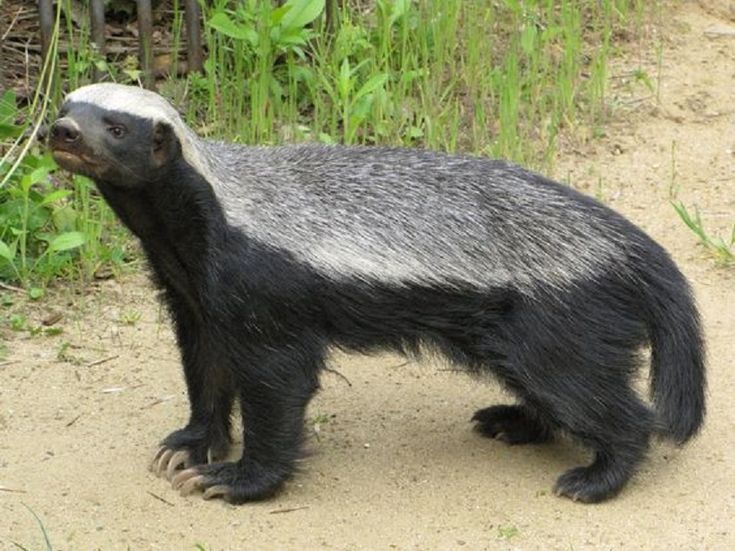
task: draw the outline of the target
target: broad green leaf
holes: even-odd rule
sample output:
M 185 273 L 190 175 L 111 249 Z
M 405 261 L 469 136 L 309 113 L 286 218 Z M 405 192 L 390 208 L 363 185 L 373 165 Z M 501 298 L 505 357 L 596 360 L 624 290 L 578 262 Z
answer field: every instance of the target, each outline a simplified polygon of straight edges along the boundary
M 536 25 L 530 24 L 525 27 L 525 28 L 521 34 L 521 46 L 523 50 L 526 55 L 531 55 L 535 48 L 535 45 L 537 33 Z
M 389 77 L 388 73 L 380 73 L 370 78 L 360 89 L 355 96 L 356 100 L 368 95 L 369 94 L 380 88 L 385 84 Z
M 410 0 L 395 0 L 393 3 L 393 7 L 389 22 L 391 26 L 399 19 L 405 15 L 408 11 L 410 7 Z
M 280 43 L 280 39 L 282 32 L 282 28 L 279 26 L 272 26 L 270 29 L 270 34 L 269 32 L 271 42 L 275 44 L 279 44 Z
M 408 136 L 412 139 L 416 139 L 424 137 L 424 132 L 422 128 L 415 126 L 410 127 L 410 128 L 408 132 Z
M 49 172 L 58 169 L 58 165 L 53 158 L 53 155 L 49 152 L 37 157 L 37 168 L 46 168 Z
M 0 140 L 3 140 L 11 138 L 15 138 L 21 135 L 23 131 L 23 127 L 10 124 L 0 123 Z
M 374 99 L 374 95 L 366 95 L 355 103 L 352 110 L 350 120 L 355 127 L 363 122 L 371 110 Z
M 282 46 L 287 45 L 305 45 L 310 35 L 309 30 L 299 29 L 288 29 L 281 33 L 277 40 L 273 40 Z
M 219 12 L 211 17 L 207 24 L 215 30 L 232 38 L 239 40 L 244 40 L 253 45 L 257 44 L 258 40 L 258 36 L 254 29 L 238 23 L 234 22 L 228 15 L 223 12 Z
M 76 223 L 78 216 L 78 214 L 70 204 L 67 204 L 62 207 L 54 209 L 52 216 L 55 228 L 60 232 L 72 231 L 76 227 Z
M 40 203 L 42 205 L 46 205 L 52 203 L 68 196 L 72 194 L 72 191 L 68 190 L 56 190 L 44 196 L 44 197 Z
M 3 258 L 9 262 L 12 262 L 15 256 L 15 251 L 13 250 L 6 244 L 2 241 L 0 241 L 0 258 Z
M 270 14 L 271 22 L 274 25 L 278 25 L 289 10 L 290 12 L 290 7 L 287 3 L 283 5 L 278 7 L 272 10 Z
M 49 166 L 42 165 L 35 169 L 31 172 L 24 175 L 21 179 L 21 187 L 26 194 L 31 186 L 35 184 L 39 183 L 45 180 L 51 170 Z
M 85 241 L 85 237 L 81 232 L 73 231 L 60 234 L 52 239 L 49 245 L 49 250 L 53 252 L 57 252 L 69 250 L 83 245 Z
M 128 77 L 130 81 L 137 81 L 141 78 L 142 72 L 141 70 L 135 69 L 123 69 L 123 73 Z
M 10 125 L 14 125 L 14 118 L 17 112 L 16 101 L 16 94 L 11 90 L 7 90 L 0 97 L 0 123 Z
M 306 55 L 304 51 L 300 46 L 296 45 L 295 45 L 293 46 L 292 47 L 292 51 L 296 54 L 298 58 L 305 61 L 306 59 Z
M 343 99 L 347 98 L 351 90 L 352 84 L 352 72 L 348 58 L 345 58 L 341 65 L 337 83 L 337 88 L 340 95 Z
M 45 292 L 42 288 L 36 287 L 30 287 L 32 288 L 28 289 L 28 293 L 29 297 L 33 300 L 37 300 L 44 296 Z
M 33 183 L 31 178 L 31 174 L 29 173 L 25 173 L 21 178 L 20 183 L 20 187 L 23 193 L 27 193 Z
M 281 20 L 281 24 L 284 29 L 302 28 L 316 19 L 323 11 L 325 4 L 325 0 L 289 0 L 284 7 L 290 7 Z

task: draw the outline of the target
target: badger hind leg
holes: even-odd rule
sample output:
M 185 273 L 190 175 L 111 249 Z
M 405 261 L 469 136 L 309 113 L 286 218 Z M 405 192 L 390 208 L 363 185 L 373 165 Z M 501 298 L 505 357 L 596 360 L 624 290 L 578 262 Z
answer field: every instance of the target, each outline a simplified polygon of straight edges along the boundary
M 556 494 L 587 503 L 599 502 L 616 495 L 633 475 L 638 466 L 644 458 L 655 423 L 653 412 L 639 398 L 630 386 L 628 374 L 633 368 L 633 362 L 626 363 L 621 353 L 615 359 L 621 362 L 615 365 L 600 363 L 603 357 L 567 358 L 565 363 L 549 364 L 548 354 L 543 363 L 534 365 L 530 371 L 535 374 L 524 391 L 539 407 L 539 415 L 546 423 L 567 433 L 594 452 L 594 458 L 590 465 L 570 469 L 558 479 L 554 488 Z
M 521 407 L 506 409 L 494 408 L 482 410 L 476 415 L 481 429 L 491 435 L 509 427 L 512 437 L 530 441 L 535 434 L 545 435 L 539 426 L 550 427 L 571 436 L 595 454 L 590 464 L 571 469 L 559 478 L 554 489 L 557 494 L 580 502 L 593 503 L 612 497 L 622 489 L 644 459 L 655 424 L 655 415 L 631 387 L 632 376 L 640 366 L 639 347 L 645 338 L 645 328 L 634 313 L 618 305 L 612 310 L 603 288 L 581 298 L 572 296 L 558 302 L 538 302 L 516 310 L 511 326 L 504 334 L 508 340 L 508 353 L 495 372 L 531 409 L 526 411 Z
M 512 445 L 534 443 L 542 443 L 548 441 L 552 438 L 552 432 L 550 427 L 542 421 L 534 410 L 525 405 L 497 405 L 478 410 L 471 419 L 475 422 L 475 430 L 484 436 L 502 441 Z
M 599 405 L 594 412 L 590 411 L 588 405 L 572 406 L 571 411 L 576 410 L 576 418 L 563 420 L 562 424 L 569 433 L 594 451 L 594 459 L 590 465 L 570 469 L 559 477 L 554 487 L 555 494 L 586 503 L 600 502 L 617 494 L 632 476 L 645 456 L 654 424 L 654 415 L 626 384 L 606 388 L 607 395 L 601 397 Z

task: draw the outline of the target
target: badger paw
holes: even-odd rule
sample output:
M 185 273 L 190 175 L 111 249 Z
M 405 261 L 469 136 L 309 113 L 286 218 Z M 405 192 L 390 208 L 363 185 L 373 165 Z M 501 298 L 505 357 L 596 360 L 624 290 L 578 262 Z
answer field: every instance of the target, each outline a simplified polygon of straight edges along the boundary
M 179 491 L 182 496 L 187 496 L 200 491 L 204 499 L 221 498 L 230 503 L 237 504 L 266 498 L 272 495 L 280 488 L 287 476 L 263 467 L 255 462 L 246 460 L 235 463 L 225 462 L 206 465 L 198 465 L 179 472 L 171 480 L 173 489 Z
M 550 440 L 552 436 L 551 431 L 534 417 L 522 406 L 497 405 L 479 410 L 472 416 L 472 421 L 476 422 L 475 429 L 484 436 L 502 441 L 511 445 L 533 443 L 540 443 Z
M 163 446 L 157 451 L 149 467 L 149 468 L 157 477 L 164 477 L 170 480 L 178 470 L 191 467 L 195 464 L 192 460 L 192 455 L 189 450 L 182 449 L 176 450 Z
M 589 503 L 597 503 L 605 500 L 617 494 L 621 488 L 623 483 L 614 473 L 600 469 L 594 464 L 588 467 L 579 467 L 571 469 L 560 476 L 554 487 L 554 493 L 558 496 L 566 497 L 576 502 Z
M 227 455 L 230 445 L 229 437 L 224 436 L 214 437 L 208 432 L 200 427 L 187 427 L 182 429 L 175 431 L 163 440 L 150 465 L 150 470 L 159 477 L 164 477 L 171 480 L 178 471 L 198 465 L 210 463 L 224 459 Z

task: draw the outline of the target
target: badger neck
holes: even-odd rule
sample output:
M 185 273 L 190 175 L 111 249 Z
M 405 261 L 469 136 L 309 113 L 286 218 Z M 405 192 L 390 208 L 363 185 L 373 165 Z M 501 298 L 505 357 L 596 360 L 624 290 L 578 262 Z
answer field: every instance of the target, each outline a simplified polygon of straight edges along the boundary
M 182 158 L 143 185 L 132 188 L 127 188 L 107 182 L 97 182 L 100 191 L 121 220 L 141 241 L 158 283 L 167 290 L 175 292 L 187 301 L 194 309 L 199 310 L 200 299 L 206 292 L 207 273 L 210 268 L 209 258 L 213 250 L 218 249 L 226 238 L 227 228 L 224 215 L 210 185 L 205 178 Z

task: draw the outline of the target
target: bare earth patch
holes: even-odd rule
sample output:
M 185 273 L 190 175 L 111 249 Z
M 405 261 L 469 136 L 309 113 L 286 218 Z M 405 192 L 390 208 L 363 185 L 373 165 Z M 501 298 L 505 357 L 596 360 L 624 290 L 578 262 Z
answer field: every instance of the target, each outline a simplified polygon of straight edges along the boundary
M 697 204 L 709 231 L 725 235 L 735 220 L 735 35 L 711 29 L 733 30 L 735 23 L 728 19 L 729 2 L 685 3 L 676 14 L 663 57 L 660 100 L 629 98 L 602 140 L 561 151 L 556 174 L 603 200 L 632 219 L 668 248 L 693 283 L 703 313 L 709 348 L 709 415 L 702 435 L 682 450 L 657 441 L 641 471 L 618 498 L 600 505 L 582 505 L 552 496 L 550 489 L 558 473 L 587 459 L 571 442 L 513 448 L 474 434 L 469 421 L 475 409 L 508 401 L 495 384 L 479 384 L 440 365 L 417 365 L 396 357 L 335 357 L 332 366 L 342 374 L 324 373 L 322 391 L 310 406 L 310 455 L 302 470 L 274 500 L 237 507 L 192 496 L 184 499 L 147 469 L 160 439 L 186 421 L 188 407 L 177 354 L 167 322 L 143 276 L 105 282 L 80 294 L 65 290 L 29 314 L 30 325 L 38 325 L 55 311 L 63 312 L 63 334 L 53 337 L 4 332 L 9 354 L 0 364 L 0 548 L 42 548 L 43 534 L 29 507 L 41 518 L 55 549 L 193 549 L 197 543 L 208 549 L 682 549 L 735 550 L 735 270 L 717 269 L 669 204 L 672 191 L 688 206 Z M 619 61 L 620 75 L 641 65 L 651 75 L 657 74 L 655 53 L 647 52 L 640 59 Z

